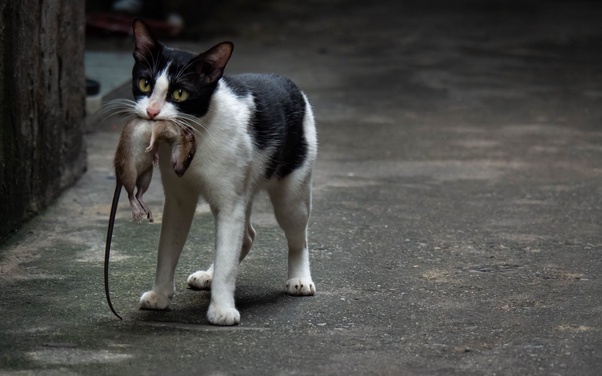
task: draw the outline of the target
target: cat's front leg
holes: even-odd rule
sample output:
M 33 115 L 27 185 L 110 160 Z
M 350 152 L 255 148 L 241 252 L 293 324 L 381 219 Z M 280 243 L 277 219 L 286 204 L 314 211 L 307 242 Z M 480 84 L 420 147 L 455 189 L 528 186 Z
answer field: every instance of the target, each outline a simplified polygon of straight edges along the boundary
M 156 274 L 153 289 L 143 294 L 140 300 L 140 309 L 161 310 L 169 308 L 173 297 L 175 293 L 174 276 L 176 267 L 182 250 L 188 234 L 196 206 L 196 199 L 190 196 L 181 196 L 177 198 L 172 195 L 168 195 L 166 191 L 166 198 L 163 215 L 158 254 Z
M 213 266 L 213 277 L 211 283 L 211 301 L 208 310 L 207 317 L 210 323 L 216 325 L 237 325 L 240 321 L 240 315 L 238 311 L 235 307 L 234 296 L 236 277 L 242 243 L 242 235 L 245 228 L 245 207 L 244 202 L 240 202 L 221 209 L 216 214 L 217 229 L 216 234 L 216 245 L 215 258 Z

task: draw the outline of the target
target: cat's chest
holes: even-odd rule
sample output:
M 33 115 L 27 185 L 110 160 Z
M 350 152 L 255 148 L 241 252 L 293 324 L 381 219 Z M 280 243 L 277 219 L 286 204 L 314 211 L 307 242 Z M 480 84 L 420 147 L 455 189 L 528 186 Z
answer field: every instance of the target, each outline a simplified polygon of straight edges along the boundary
M 254 161 L 253 154 L 253 144 L 251 138 L 244 132 L 223 131 L 218 134 L 209 135 L 205 132 L 197 132 L 197 148 L 192 162 L 182 177 L 177 177 L 174 172 L 170 160 L 171 148 L 166 144 L 161 146 L 159 152 L 159 162 L 162 174 L 167 174 L 168 179 L 164 179 L 164 184 L 177 185 L 181 189 L 187 192 L 212 196 L 225 194 L 230 191 L 236 190 L 246 180 L 246 176 L 252 174 Z

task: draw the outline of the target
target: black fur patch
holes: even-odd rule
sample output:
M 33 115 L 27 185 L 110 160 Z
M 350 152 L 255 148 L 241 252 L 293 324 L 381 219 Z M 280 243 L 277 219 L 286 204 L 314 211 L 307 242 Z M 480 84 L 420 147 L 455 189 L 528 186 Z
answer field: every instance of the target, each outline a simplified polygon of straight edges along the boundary
M 252 136 L 255 144 L 260 150 L 267 150 L 270 154 L 270 161 L 265 172 L 266 178 L 283 178 L 303 164 L 307 154 L 307 143 L 304 136 L 303 124 L 306 103 L 301 92 L 293 82 L 286 78 L 277 75 L 263 74 L 245 74 L 233 76 L 223 76 L 222 79 L 235 95 L 242 97 L 252 95 L 256 109 L 248 129 Z M 149 80 L 153 89 L 158 75 L 167 68 L 170 82 L 166 100 L 170 102 L 181 112 L 198 117 L 204 116 L 208 111 L 212 96 L 217 86 L 217 81 L 208 85 L 199 74 L 196 65 L 190 64 L 196 56 L 190 52 L 168 48 L 159 43 L 155 48 L 147 51 L 146 55 L 136 60 L 133 70 L 133 93 L 136 100 L 151 94 L 142 92 L 138 86 L 138 81 L 142 78 Z M 188 99 L 182 102 L 176 102 L 170 94 L 177 89 L 185 89 L 189 94 Z
M 153 89 L 158 74 L 164 70 L 169 64 L 168 75 L 170 79 L 168 93 L 166 100 L 172 103 L 181 112 L 199 117 L 207 113 L 213 92 L 217 86 L 217 82 L 208 85 L 196 71 L 194 65 L 189 64 L 196 55 L 189 52 L 165 47 L 161 45 L 154 50 L 148 52 L 143 61 L 136 61 L 132 72 L 133 80 L 132 82 L 134 98 L 137 100 L 144 96 L 148 96 L 153 92 L 147 93 L 143 93 L 138 87 L 138 81 L 142 78 L 148 79 L 151 83 Z M 187 101 L 177 102 L 171 97 L 171 93 L 178 89 L 185 89 L 189 94 Z
M 245 74 L 233 76 L 224 76 L 223 79 L 229 88 L 239 97 L 244 97 L 251 94 L 256 106 L 249 129 L 256 146 L 261 150 L 270 150 L 270 161 L 264 175 L 267 179 L 274 177 L 281 179 L 285 177 L 302 165 L 307 155 L 307 144 L 304 134 L 303 124 L 306 108 L 306 104 L 302 93 L 294 83 L 285 77 L 271 74 Z

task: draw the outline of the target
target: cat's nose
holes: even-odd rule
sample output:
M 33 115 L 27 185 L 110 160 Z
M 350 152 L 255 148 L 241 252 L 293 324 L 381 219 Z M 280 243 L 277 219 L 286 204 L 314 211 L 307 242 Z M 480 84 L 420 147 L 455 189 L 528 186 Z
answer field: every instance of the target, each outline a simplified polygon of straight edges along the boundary
M 147 114 L 151 120 L 153 119 L 159 114 L 160 110 L 155 108 L 150 107 L 146 109 Z

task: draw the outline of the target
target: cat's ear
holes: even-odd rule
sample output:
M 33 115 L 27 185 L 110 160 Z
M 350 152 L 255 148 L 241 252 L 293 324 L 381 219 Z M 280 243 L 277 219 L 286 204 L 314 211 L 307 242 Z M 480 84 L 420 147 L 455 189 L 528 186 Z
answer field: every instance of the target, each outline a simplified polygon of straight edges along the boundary
M 233 43 L 229 42 L 222 42 L 196 57 L 196 69 L 199 74 L 204 77 L 207 83 L 214 83 L 222 77 L 225 67 L 231 57 L 233 49 Z
M 149 27 L 140 19 L 137 18 L 133 20 L 132 29 L 135 41 L 135 47 L 133 55 L 136 61 L 142 62 L 147 61 L 152 61 L 152 56 L 157 49 L 161 46 L 159 42 L 154 37 Z

